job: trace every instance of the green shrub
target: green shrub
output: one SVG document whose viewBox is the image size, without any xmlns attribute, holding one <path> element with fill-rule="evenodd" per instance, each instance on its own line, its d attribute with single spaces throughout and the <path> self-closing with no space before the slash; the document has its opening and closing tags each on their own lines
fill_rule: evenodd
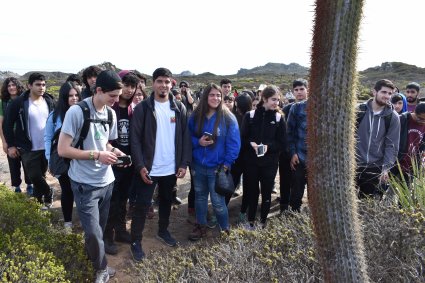
<svg viewBox="0 0 425 283">
<path fill-rule="evenodd" d="M 66 234 L 64 230 L 52 224 L 54 217 L 50 212 L 42 211 L 39 204 L 33 199 L 29 199 L 23 194 L 16 194 L 4 186 L 0 186 L 0 222 L 2 232 L 0 236 L 0 277 L 3 282 L 88 282 L 92 280 L 93 271 L 90 263 L 86 258 L 82 236 L 78 234 Z"/>
<path fill-rule="evenodd" d="M 159 251 L 154 253 L 146 260 L 135 266 L 135 276 L 134 281 L 139 282 L 318 282 L 323 281 L 322 271 L 316 259 L 314 245 L 314 237 L 310 220 L 309 212 L 298 214 L 289 214 L 271 219 L 266 229 L 251 231 L 239 229 L 232 229 L 230 236 L 223 234 L 220 239 L 209 242 L 205 241 L 191 246 L 182 247 L 170 252 Z M 380 203 L 366 202 L 360 204 L 360 212 L 364 227 L 364 236 L 369 276 L 373 282 L 425 282 L 425 217 L 420 213 L 408 213 L 393 206 L 388 207 Z"/>
</svg>

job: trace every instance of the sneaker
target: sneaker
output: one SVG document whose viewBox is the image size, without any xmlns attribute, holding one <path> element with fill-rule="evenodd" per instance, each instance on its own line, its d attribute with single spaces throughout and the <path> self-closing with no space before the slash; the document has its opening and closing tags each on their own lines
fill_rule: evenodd
<svg viewBox="0 0 425 283">
<path fill-rule="evenodd" d="M 115 241 L 125 243 L 132 243 L 131 238 L 131 236 L 129 232 L 125 230 L 121 231 L 116 231 L 115 234 Z"/>
<path fill-rule="evenodd" d="M 64 229 L 66 233 L 72 233 L 72 229 L 73 225 L 72 222 L 64 222 Z"/>
<path fill-rule="evenodd" d="M 145 254 L 142 248 L 141 243 L 140 241 L 136 241 L 131 244 L 131 253 L 134 260 L 134 261 L 139 262 L 143 260 L 144 257 L 145 259 Z"/>
<path fill-rule="evenodd" d="M 247 222 L 247 218 L 246 213 L 244 213 L 240 212 L 237 222 L 237 224 L 243 224 Z"/>
<path fill-rule="evenodd" d="M 215 228 L 217 225 L 218 224 L 216 216 L 212 216 L 210 220 L 207 223 L 207 227 L 211 229 Z"/>
<path fill-rule="evenodd" d="M 21 193 L 22 191 L 20 187 L 21 186 L 16 186 L 14 191 L 16 192 L 14 193 Z"/>
<path fill-rule="evenodd" d="M 105 253 L 111 255 L 116 255 L 118 253 L 118 249 L 114 241 L 112 241 L 108 239 L 104 239 L 104 245 Z"/>
<path fill-rule="evenodd" d="M 116 274 L 116 270 L 114 268 L 107 266 L 107 271 L 110 278 L 114 277 Z"/>
<path fill-rule="evenodd" d="M 30 185 L 27 185 L 26 191 L 27 195 L 31 197 L 32 195 L 33 197 L 33 188 L 32 184 L 28 184 Z"/>
<path fill-rule="evenodd" d="M 243 229 L 247 230 L 248 231 L 254 231 L 255 229 L 255 228 L 254 224 L 247 222 L 244 226 L 243 224 Z"/>
<path fill-rule="evenodd" d="M 156 238 L 160 240 L 166 244 L 167 245 L 171 247 L 175 247 L 177 244 L 176 240 L 174 239 L 168 231 L 169 230 L 164 230 L 166 231 L 159 231 L 157 235 L 156 234 Z"/>
<path fill-rule="evenodd" d="M 105 270 L 99 270 L 96 272 L 96 276 L 95 283 L 104 283 L 108 282 L 110 277 L 107 269 L 103 269 Z"/>
<path fill-rule="evenodd" d="M 204 225 L 196 224 L 194 230 L 189 234 L 188 239 L 192 241 L 197 241 L 204 237 L 206 237 L 207 232 L 206 230 L 206 226 Z"/>
</svg>

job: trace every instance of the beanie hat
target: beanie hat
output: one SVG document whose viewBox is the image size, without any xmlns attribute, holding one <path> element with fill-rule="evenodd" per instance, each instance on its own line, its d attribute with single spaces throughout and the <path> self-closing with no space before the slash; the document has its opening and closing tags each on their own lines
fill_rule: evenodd
<svg viewBox="0 0 425 283">
<path fill-rule="evenodd" d="M 122 88 L 121 82 L 122 82 L 120 77 L 114 71 L 110 70 L 104 70 L 97 76 L 96 83 L 96 87 L 100 87 L 102 90 L 104 92 L 116 90 Z"/>
<path fill-rule="evenodd" d="M 122 71 L 118 72 L 118 74 L 121 79 L 126 75 L 131 72 L 128 70 L 120 70 Z"/>
</svg>

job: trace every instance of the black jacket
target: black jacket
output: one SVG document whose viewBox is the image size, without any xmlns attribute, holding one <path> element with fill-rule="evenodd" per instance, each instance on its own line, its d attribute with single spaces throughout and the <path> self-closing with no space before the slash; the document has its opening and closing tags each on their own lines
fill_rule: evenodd
<svg viewBox="0 0 425 283">
<path fill-rule="evenodd" d="M 28 90 L 12 101 L 7 108 L 4 122 L 3 123 L 3 130 L 6 141 L 9 147 L 17 147 L 26 150 L 30 151 L 32 148 L 32 144 L 31 137 L 29 129 L 28 113 L 29 105 L 29 90 Z M 54 100 L 53 96 L 47 93 L 43 93 L 43 97 L 48 105 L 49 113 L 53 111 L 55 106 Z"/>
<path fill-rule="evenodd" d="M 153 162 L 155 150 L 157 125 L 156 118 L 156 114 L 154 106 L 154 94 L 152 93 L 149 98 L 143 101 L 136 106 L 133 113 L 130 134 L 130 140 L 132 157 L 136 172 L 139 172 L 144 166 L 149 171 L 151 170 Z M 175 145 L 175 151 L 176 171 L 180 168 L 186 169 L 190 164 L 192 157 L 191 137 L 188 127 L 188 119 L 186 109 L 182 103 L 175 100 L 173 95 L 170 92 L 169 97 L 171 110 L 174 110 L 176 114 Z"/>
<path fill-rule="evenodd" d="M 398 156 L 398 160 L 401 161 L 403 157 L 407 154 L 408 154 L 408 126 L 409 122 L 412 117 L 410 112 L 405 112 L 400 115 L 400 139 Z M 424 135 L 419 148 L 419 152 L 421 152 L 425 151 L 425 135 Z M 421 160 L 419 157 L 417 160 Z"/>
<path fill-rule="evenodd" d="M 280 152 L 286 148 L 286 127 L 283 115 L 278 123 L 276 120 L 276 111 L 266 111 L 264 107 L 260 107 L 255 110 L 254 116 L 251 120 L 250 112 L 246 113 L 242 122 L 241 134 L 242 144 L 242 149 L 241 153 L 246 163 L 252 164 L 256 164 L 260 166 L 267 166 L 275 164 L 278 164 Z M 258 157 L 249 142 L 255 142 L 259 145 L 261 143 L 268 146 L 266 154 L 262 157 Z"/>
</svg>

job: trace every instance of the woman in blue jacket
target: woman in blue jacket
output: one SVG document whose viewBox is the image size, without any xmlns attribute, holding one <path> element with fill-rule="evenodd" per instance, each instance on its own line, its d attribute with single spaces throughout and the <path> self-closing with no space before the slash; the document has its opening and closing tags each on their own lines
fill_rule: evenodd
<svg viewBox="0 0 425 283">
<path fill-rule="evenodd" d="M 79 88 L 75 83 L 67 82 L 60 87 L 59 96 L 55 110 L 50 113 L 47 120 L 44 134 L 45 152 L 46 159 L 49 161 L 50 157 L 51 145 L 53 137 L 56 131 L 60 130 L 62 126 L 62 121 L 64 120 L 65 114 L 71 106 L 79 102 L 81 98 L 81 93 Z M 72 229 L 72 212 L 74 199 L 69 177 L 67 173 L 64 174 L 59 176 L 55 176 L 59 181 L 61 189 L 61 206 L 64 218 L 64 225 L 66 229 Z"/>
<path fill-rule="evenodd" d="M 195 241 L 200 239 L 206 235 L 207 214 L 208 206 L 208 195 L 210 195 L 213 208 L 219 225 L 222 231 L 228 231 L 229 227 L 228 216 L 228 212 L 224 196 L 220 195 L 215 192 L 215 171 L 219 166 L 223 166 L 225 170 L 230 170 L 230 167 L 238 156 L 240 148 L 240 134 L 238 124 L 234 115 L 225 107 L 223 107 L 223 95 L 220 87 L 214 84 L 209 84 L 204 90 L 198 106 L 189 119 L 189 129 L 191 134 L 192 144 L 192 167 L 194 179 L 195 195 L 195 207 L 197 223 L 195 228 L 189 236 L 189 239 Z"/>
</svg>

